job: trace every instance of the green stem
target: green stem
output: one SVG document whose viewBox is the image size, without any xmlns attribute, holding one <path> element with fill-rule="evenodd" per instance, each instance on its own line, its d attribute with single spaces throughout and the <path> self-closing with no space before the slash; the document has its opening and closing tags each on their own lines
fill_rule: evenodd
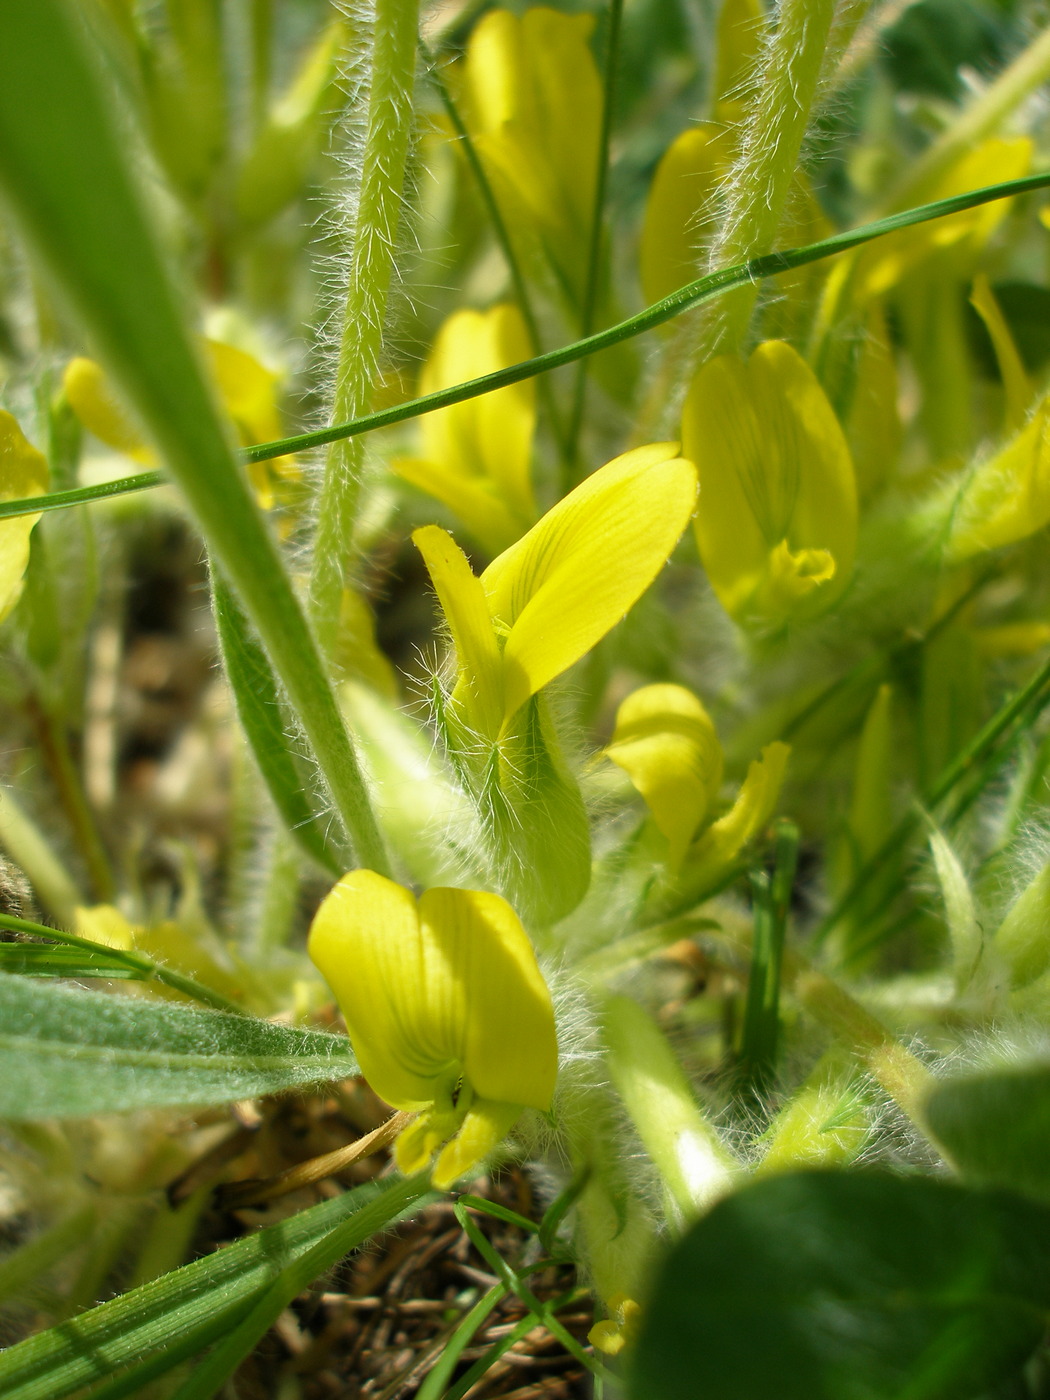
<svg viewBox="0 0 1050 1400">
<path fill-rule="evenodd" d="M 223 995 L 187 976 L 167 967 L 140 953 L 115 948 L 31 921 L 0 913 L 0 928 L 50 940 L 87 951 L 98 956 L 111 964 L 115 963 L 136 971 L 145 980 L 155 980 L 196 1000 L 213 1008 L 242 1015 L 248 1014 L 243 1007 Z"/>
<path fill-rule="evenodd" d="M 403 205 L 403 183 L 414 119 L 413 96 L 418 38 L 418 0 L 376 0 L 371 57 L 367 124 L 332 406 L 334 422 L 355 418 L 367 409 L 378 371 L 398 231 Z M 360 492 L 364 447 L 348 438 L 332 438 L 317 508 L 312 570 L 309 587 L 309 612 L 325 654 L 331 659 L 336 643 L 342 598 Z"/>
<path fill-rule="evenodd" d="M 835 0 L 781 0 L 756 89 L 756 100 L 741 135 L 741 152 L 728 177 L 729 193 L 725 222 L 711 253 L 712 265 L 729 264 L 769 251 L 777 236 L 816 96 L 836 7 Z M 701 357 L 741 349 L 748 330 L 759 288 L 745 285 L 726 298 L 701 332 Z"/>
<path fill-rule="evenodd" d="M 528 379 L 624 342 L 668 322 L 693 307 L 735 289 L 846 252 L 891 233 L 1006 198 L 1010 198 L 1050 187 L 1050 170 L 926 204 L 798 248 L 774 252 L 697 279 L 631 317 L 604 330 L 504 369 L 331 427 L 252 446 L 241 451 L 241 460 L 247 463 L 265 461 L 375 431 Z M 143 473 L 97 486 L 0 503 L 0 519 L 41 513 L 166 483 L 161 473 Z"/>
<path fill-rule="evenodd" d="M 605 58 L 603 103 L 587 264 L 587 272 L 581 309 L 580 326 L 581 336 L 587 337 L 593 329 L 598 298 L 611 135 L 615 106 L 623 0 L 610 0 Z M 578 363 L 572 411 L 567 439 L 567 454 L 570 462 L 574 461 L 585 407 L 588 359 L 581 359 Z"/>
<path fill-rule="evenodd" d="M 50 914 L 63 925 L 74 922 L 77 907 L 89 902 L 54 852 L 44 835 L 18 804 L 9 789 L 0 789 L 0 845 L 29 880 L 35 895 Z"/>
<path fill-rule="evenodd" d="M 771 880 L 765 871 L 752 872 L 752 885 L 754 896 L 754 931 L 741 1052 L 742 1066 L 747 1082 L 760 1092 L 768 1087 L 775 1065 L 779 1032 L 779 1005 L 782 961 L 789 905 L 798 858 L 799 830 L 793 823 L 783 821 L 777 829 L 774 873 Z"/>
</svg>

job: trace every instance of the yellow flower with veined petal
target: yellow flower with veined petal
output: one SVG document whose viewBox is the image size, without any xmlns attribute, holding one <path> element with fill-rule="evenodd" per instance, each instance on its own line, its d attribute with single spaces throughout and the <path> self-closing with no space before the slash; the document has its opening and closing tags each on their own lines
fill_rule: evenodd
<svg viewBox="0 0 1050 1400">
<path fill-rule="evenodd" d="M 593 473 L 477 578 L 451 536 L 434 525 L 417 530 L 412 537 L 424 557 L 458 653 L 459 679 L 454 695 L 470 727 L 492 741 L 503 735 L 523 704 L 585 654 L 624 616 L 659 573 L 685 528 L 695 505 L 696 475 L 692 463 L 677 456 L 677 444 L 662 443 L 632 450 Z"/>
<path fill-rule="evenodd" d="M 27 441 L 14 416 L 0 409 L 0 500 L 17 500 L 45 493 L 48 489 L 49 475 L 47 463 L 43 455 Z M 0 623 L 4 620 L 15 606 L 22 592 L 24 574 L 29 561 L 31 533 L 40 516 L 35 514 L 0 520 Z"/>
<path fill-rule="evenodd" d="M 696 463 L 700 482 L 699 508 L 695 524 L 698 549 L 712 587 L 728 613 L 742 625 L 773 629 L 820 611 L 839 595 L 849 580 L 856 547 L 858 507 L 853 465 L 844 434 L 819 382 L 797 352 L 784 341 L 764 341 L 746 363 L 731 354 L 705 363 L 693 381 L 682 416 L 685 454 Z"/>
<path fill-rule="evenodd" d="M 519 538 L 535 520 L 536 510 L 529 471 L 536 416 L 534 382 L 525 381 L 425 415 L 421 418 L 422 456 L 396 459 L 393 468 L 403 478 L 444 503 L 459 517 L 467 531 L 490 553 L 498 553 Z M 532 350 L 521 314 L 513 305 L 501 304 L 482 312 L 460 309 L 443 323 L 420 377 L 419 392 L 424 395 L 491 373 L 528 358 Z"/>
<path fill-rule="evenodd" d="M 276 402 L 276 386 L 280 378 L 245 351 L 219 341 L 205 340 L 203 346 L 220 399 L 235 428 L 240 445 L 248 446 L 277 440 L 283 435 Z M 156 466 L 156 455 L 122 405 L 102 367 L 88 357 L 75 357 L 66 367 L 62 385 L 70 406 L 82 425 L 103 442 L 145 466 Z M 274 480 L 297 480 L 300 474 L 293 456 L 286 456 L 249 465 L 248 474 L 261 508 L 268 510 L 275 506 Z"/>
<path fill-rule="evenodd" d="M 379 1096 L 395 1107 L 420 1114 L 399 1134 L 394 1155 L 404 1174 L 423 1170 L 438 1153 L 431 1178 L 438 1189 L 446 1189 L 496 1147 L 526 1108 L 547 1112 L 551 1105 L 557 1071 L 557 1042 L 550 994 L 525 931 L 511 906 L 497 894 L 453 888 L 430 888 L 418 899 L 407 889 L 371 871 L 359 869 L 344 876 L 322 902 L 309 932 L 309 953 L 336 995 L 363 1075 Z"/>
</svg>

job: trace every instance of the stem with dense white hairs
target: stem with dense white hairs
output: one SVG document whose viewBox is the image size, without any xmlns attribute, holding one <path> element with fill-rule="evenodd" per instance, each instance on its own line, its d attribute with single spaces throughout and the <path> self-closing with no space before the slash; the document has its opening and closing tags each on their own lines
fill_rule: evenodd
<svg viewBox="0 0 1050 1400">
<path fill-rule="evenodd" d="M 378 370 L 399 223 L 402 215 L 404 177 L 413 124 L 413 95 L 417 52 L 418 0 L 375 0 L 368 86 L 368 110 L 332 406 L 331 421 L 336 424 L 358 416 L 368 408 Z M 329 447 L 318 505 L 309 601 L 310 614 L 325 654 L 332 657 L 360 489 L 363 447 L 359 440 L 337 440 Z"/>
</svg>

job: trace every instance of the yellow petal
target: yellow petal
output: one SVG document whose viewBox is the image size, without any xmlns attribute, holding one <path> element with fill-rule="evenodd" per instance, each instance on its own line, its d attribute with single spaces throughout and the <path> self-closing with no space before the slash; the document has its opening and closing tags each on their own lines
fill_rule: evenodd
<svg viewBox="0 0 1050 1400">
<path fill-rule="evenodd" d="M 740 622 L 780 626 L 790 616 L 809 616 L 834 599 L 848 583 L 856 547 L 857 501 L 852 463 L 844 435 L 820 384 L 797 352 L 785 342 L 768 341 L 757 348 L 746 365 L 734 356 L 721 356 L 702 366 L 689 392 L 683 415 L 684 452 L 697 464 L 701 490 L 695 528 L 700 555 L 713 588 L 726 610 Z"/>
<path fill-rule="evenodd" d="M 754 84 L 757 61 L 761 51 L 765 32 L 764 13 L 760 0 L 724 0 L 719 12 L 717 31 L 717 45 L 713 82 L 713 115 L 717 122 L 733 122 Z"/>
<path fill-rule="evenodd" d="M 277 386 L 280 378 L 250 354 L 234 346 L 208 339 L 204 344 L 221 401 L 233 422 L 240 445 L 247 446 L 278 440 L 284 435 L 277 406 Z M 294 456 L 286 456 L 251 464 L 248 469 L 260 506 L 268 511 L 274 506 L 273 478 L 297 480 L 300 474 Z"/>
<path fill-rule="evenodd" d="M 459 1115 L 454 1112 L 449 1113 L 427 1109 L 403 1129 L 396 1140 L 394 1154 L 397 1167 L 405 1175 L 411 1175 L 426 1168 L 439 1148 L 454 1132 L 459 1122 Z"/>
<path fill-rule="evenodd" d="M 499 731 L 503 710 L 503 676 L 502 663 L 482 584 L 473 573 L 465 556 L 448 533 L 436 526 L 426 526 L 413 533 L 412 539 L 424 559 L 456 648 L 461 684 L 460 696 L 464 701 L 467 721 L 482 734 L 494 737 Z"/>
<path fill-rule="evenodd" d="M 1050 399 L 1044 399 L 1027 425 L 993 457 L 976 468 L 965 485 L 953 513 L 948 544 L 948 555 L 957 560 L 1024 539 L 1050 522 Z"/>
<path fill-rule="evenodd" d="M 515 539 L 536 516 L 529 469 L 536 418 L 534 381 L 529 380 L 424 416 L 422 423 L 424 456 L 458 478 L 487 482 L 508 515 L 518 523 Z M 420 393 L 427 394 L 498 370 L 528 358 L 531 348 L 520 310 L 504 303 L 484 312 L 461 310 L 449 317 L 441 327 L 420 378 Z M 456 502 L 441 496 L 452 509 L 457 510 Z"/>
<path fill-rule="evenodd" d="M 510 629 L 503 654 L 505 675 L 504 716 L 508 722 L 523 702 L 580 658 L 625 615 L 661 570 L 692 514 L 695 501 L 695 472 L 691 463 L 676 456 L 677 443 L 641 447 L 612 461 L 592 475 L 553 508 L 524 537 L 491 564 L 481 579 L 494 620 Z"/>
<path fill-rule="evenodd" d="M 496 493 L 488 480 L 465 477 L 456 470 L 437 461 L 419 458 L 396 458 L 390 466 L 404 480 L 446 505 L 459 519 L 468 533 L 490 554 L 499 553 L 519 538 L 526 527 L 521 518 L 512 514 L 505 503 Z"/>
<path fill-rule="evenodd" d="M 514 1125 L 522 1111 L 520 1106 L 478 1099 L 471 1105 L 458 1132 L 439 1154 L 432 1173 L 432 1185 L 439 1190 L 446 1190 L 494 1150 Z"/>
<path fill-rule="evenodd" d="M 733 154 L 733 144 L 725 132 L 711 124 L 688 128 L 675 139 L 658 164 L 648 196 L 640 252 L 640 272 L 643 291 L 648 304 L 657 301 L 701 275 L 699 260 L 704 246 L 716 224 L 718 188 Z"/>
<path fill-rule="evenodd" d="M 625 771 L 646 801 L 658 829 L 667 837 L 670 846 L 669 865 L 675 871 L 721 785 L 723 756 L 714 725 L 698 697 L 682 686 L 658 683 L 633 692 L 619 707 L 613 738 L 605 754 Z"/>
<path fill-rule="evenodd" d="M 78 906 L 75 912 L 74 930 L 77 935 L 116 949 L 127 951 L 135 947 L 135 932 L 130 923 L 116 907 L 111 905 L 91 906 Z"/>
<path fill-rule="evenodd" d="M 1003 427 L 1006 432 L 1015 431 L 1023 425 L 1033 396 L 1032 387 L 1007 322 L 993 293 L 986 274 L 981 272 L 974 281 L 970 301 L 982 320 L 992 342 L 1004 388 L 1005 401 Z"/>
<path fill-rule="evenodd" d="M 466 1080 L 481 1099 L 547 1110 L 550 1106 L 557 1070 L 557 1042 L 550 994 L 525 931 L 511 906 L 497 894 L 469 890 L 436 888 L 425 891 L 418 904 L 424 936 L 456 982 L 466 1008 L 465 1022 L 459 1027 L 459 1057 Z M 445 1015 L 441 1007 L 433 1006 L 434 1017 Z"/>
<path fill-rule="evenodd" d="M 711 826 L 689 853 L 689 873 L 691 881 L 717 877 L 727 869 L 745 845 L 765 827 L 773 813 L 783 781 L 790 752 L 789 746 L 778 741 L 764 747 L 760 759 L 752 762 L 737 799 L 730 811 Z"/>
<path fill-rule="evenodd" d="M 116 397 L 109 381 L 100 365 L 86 357 L 76 357 L 69 362 L 63 375 L 63 390 L 72 410 L 82 425 L 101 441 L 144 465 L 155 465 L 155 455 Z"/>
<path fill-rule="evenodd" d="M 455 1060 L 457 1046 L 435 1037 L 428 1013 L 428 973 L 432 970 L 421 933 L 416 901 L 408 890 L 366 869 L 345 875 L 322 902 L 310 928 L 308 952 L 333 991 L 344 1016 L 361 1071 L 378 1095 L 395 1107 L 408 1110 L 422 1109 L 433 1103 L 449 1074 L 441 1075 Z M 450 993 L 443 1015 L 453 1027 L 462 1016 L 462 997 L 445 976 L 435 993 Z"/>
<path fill-rule="evenodd" d="M 49 474 L 45 457 L 27 441 L 14 416 L 0 409 L 0 500 L 6 501 L 22 499 L 45 493 L 48 487 Z M 17 603 L 22 590 L 24 574 L 29 561 L 31 531 L 40 517 L 35 514 L 0 520 L 0 623 L 6 618 Z"/>
</svg>

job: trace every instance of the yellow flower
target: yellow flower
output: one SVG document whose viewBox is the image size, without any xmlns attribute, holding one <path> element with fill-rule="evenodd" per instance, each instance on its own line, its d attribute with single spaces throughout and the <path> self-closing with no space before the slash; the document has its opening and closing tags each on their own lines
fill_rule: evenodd
<svg viewBox="0 0 1050 1400">
<path fill-rule="evenodd" d="M 247 446 L 277 440 L 283 435 L 275 398 L 279 377 L 246 352 L 220 342 L 209 340 L 202 342 L 219 397 L 234 426 L 240 445 Z M 103 442 L 145 466 L 156 466 L 156 455 L 126 411 L 100 365 L 85 357 L 75 357 L 66 367 L 62 385 L 70 406 L 82 425 Z M 298 480 L 299 472 L 293 456 L 287 456 L 249 465 L 248 473 L 261 508 L 268 510 L 275 504 L 274 480 Z"/>
<path fill-rule="evenodd" d="M 534 381 L 529 380 L 426 415 L 422 419 L 423 456 L 397 459 L 393 467 L 401 477 L 443 502 L 458 516 L 469 533 L 491 554 L 500 552 L 521 536 L 537 517 L 529 471 L 536 415 Z M 481 376 L 526 359 L 532 353 L 521 313 L 512 305 L 496 305 L 486 312 L 467 310 L 455 312 L 442 326 L 420 377 L 419 392 L 424 395 Z"/>
<path fill-rule="evenodd" d="M 701 255 L 717 225 L 717 194 L 737 150 L 732 132 L 711 122 L 685 129 L 672 143 L 658 163 L 647 199 L 640 251 L 640 275 L 646 303 L 654 303 L 701 275 Z"/>
<path fill-rule="evenodd" d="M 398 1167 L 407 1174 L 424 1169 L 438 1152 L 432 1175 L 434 1186 L 444 1190 L 494 1149 L 526 1108 L 549 1111 L 557 1072 L 557 1045 L 551 997 L 527 937 L 513 909 L 498 894 L 434 887 L 418 899 L 408 890 L 367 869 L 344 875 L 322 903 L 309 930 L 309 954 L 337 996 L 362 1073 L 376 1092 L 393 1107 L 420 1114 L 398 1137 L 395 1152 Z"/>
<path fill-rule="evenodd" d="M 714 725 L 698 697 L 682 686 L 656 683 L 633 692 L 619 707 L 613 738 L 605 754 L 624 770 L 647 804 L 655 826 L 668 841 L 668 871 L 694 887 L 715 882 L 730 867 L 741 850 L 769 821 L 781 788 L 790 749 L 778 741 L 763 749 L 760 759 L 752 762 L 732 808 L 701 833 L 701 829 L 720 792 L 724 759 Z"/>
<path fill-rule="evenodd" d="M 14 417 L 0 409 L 0 500 L 11 501 L 42 494 L 48 490 L 49 474 L 46 460 L 41 453 L 28 442 Z M 40 516 L 36 514 L 0 520 L 0 623 L 9 615 L 21 595 L 25 571 L 29 561 L 31 533 Z"/>
<path fill-rule="evenodd" d="M 605 755 L 623 769 L 646 801 L 658 830 L 667 838 L 670 851 L 668 865 L 677 871 L 692 839 L 720 789 L 724 760 L 713 722 L 699 699 L 685 687 L 669 684 L 653 684 L 631 693 L 619 707 L 613 737 Z"/>
<path fill-rule="evenodd" d="M 695 503 L 695 472 L 691 463 L 677 456 L 677 444 L 663 443 L 632 450 L 594 473 L 543 517 L 524 537 L 493 561 L 478 579 L 452 537 L 434 525 L 417 530 L 412 538 L 423 555 L 457 650 L 459 678 L 454 697 L 470 727 L 493 741 L 505 733 L 522 705 L 592 648 L 620 620 L 657 576 L 688 522 Z"/>
<path fill-rule="evenodd" d="M 699 552 L 713 589 L 730 616 L 745 626 L 775 628 L 820 611 L 840 594 L 848 582 L 856 549 L 857 501 L 852 461 L 843 433 L 821 385 L 796 351 L 785 342 L 769 341 L 759 346 L 746 364 L 735 356 L 721 356 L 703 365 L 692 383 L 683 414 L 683 442 L 686 455 L 697 464 L 701 493 L 695 527 Z"/>
<path fill-rule="evenodd" d="M 580 296 L 593 209 L 602 109 L 602 86 L 588 40 L 595 20 L 588 14 L 568 15 L 542 6 L 528 8 L 520 18 L 504 9 L 490 10 L 473 29 L 462 74 L 464 117 L 513 236 L 528 233 L 538 240 L 570 301 Z"/>
</svg>

